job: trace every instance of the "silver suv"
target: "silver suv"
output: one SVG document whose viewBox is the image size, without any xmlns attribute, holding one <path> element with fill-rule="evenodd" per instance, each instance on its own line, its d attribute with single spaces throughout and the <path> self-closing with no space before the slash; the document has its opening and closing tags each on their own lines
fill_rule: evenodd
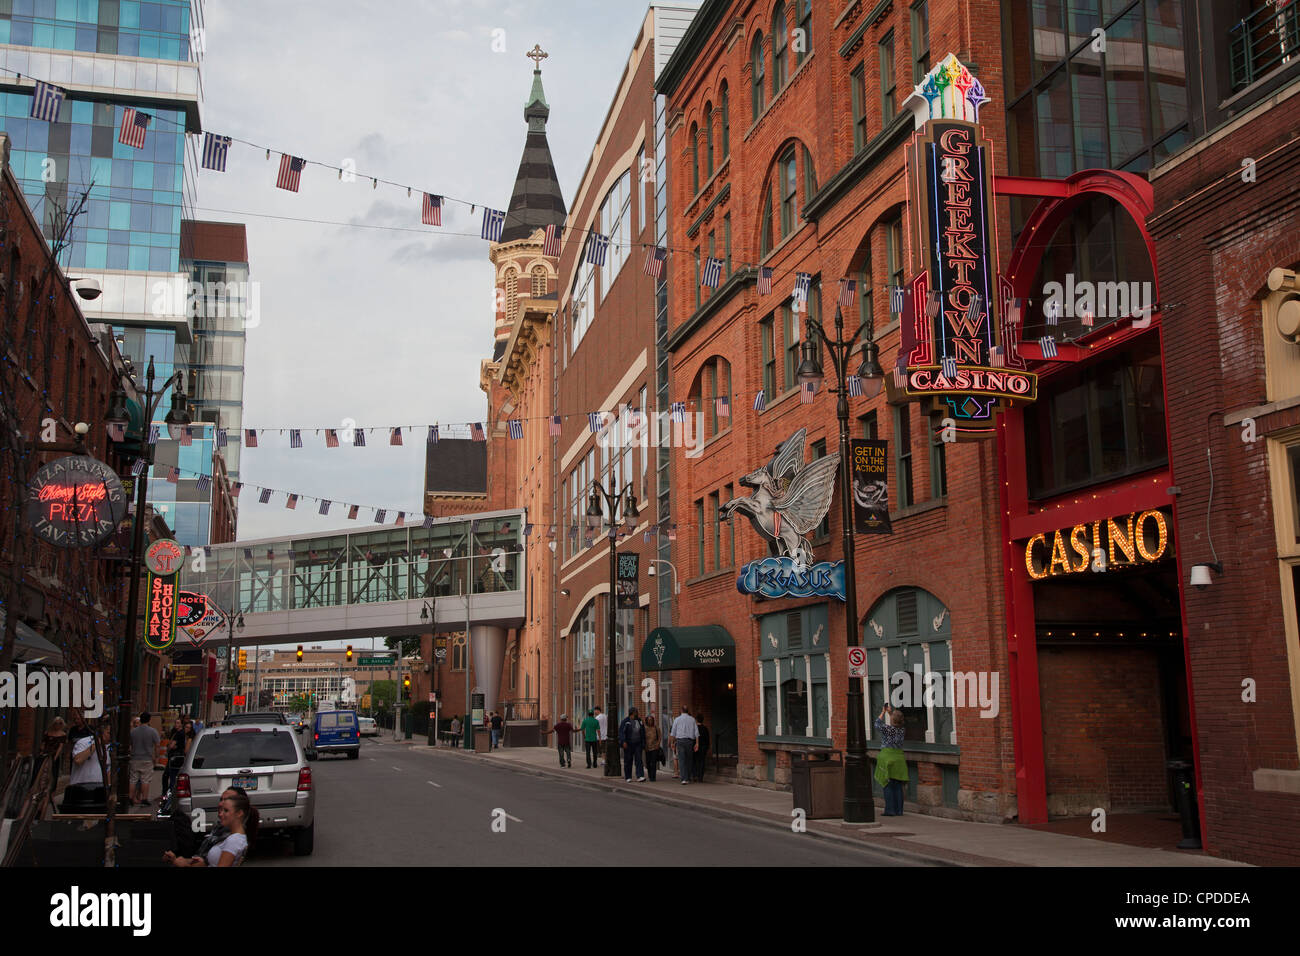
<svg viewBox="0 0 1300 956">
<path fill-rule="evenodd" d="M 296 856 L 313 852 L 315 795 L 311 773 L 295 731 L 285 724 L 260 723 L 205 728 L 190 747 L 176 784 L 179 812 L 192 819 L 195 808 L 203 811 L 207 819 L 200 818 L 205 832 L 216 823 L 216 813 L 221 793 L 229 787 L 243 787 L 260 817 L 259 833 L 282 831 L 292 836 Z"/>
</svg>

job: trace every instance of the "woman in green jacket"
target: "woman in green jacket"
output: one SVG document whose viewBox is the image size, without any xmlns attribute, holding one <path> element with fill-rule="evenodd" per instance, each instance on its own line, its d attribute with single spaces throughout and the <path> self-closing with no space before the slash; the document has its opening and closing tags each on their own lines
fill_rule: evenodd
<svg viewBox="0 0 1300 956">
<path fill-rule="evenodd" d="M 885 807 L 882 816 L 900 816 L 903 812 L 904 787 L 909 778 L 906 761 L 902 750 L 904 734 L 904 713 L 900 710 L 894 710 L 886 703 L 873 725 L 882 734 L 882 748 L 877 758 L 875 780 L 883 787 Z"/>
</svg>

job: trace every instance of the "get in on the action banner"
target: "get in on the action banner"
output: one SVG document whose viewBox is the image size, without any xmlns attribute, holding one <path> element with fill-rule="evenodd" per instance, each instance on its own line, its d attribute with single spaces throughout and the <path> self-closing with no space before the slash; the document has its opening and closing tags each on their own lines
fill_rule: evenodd
<svg viewBox="0 0 1300 956">
<path fill-rule="evenodd" d="M 856 534 L 892 533 L 889 512 L 887 476 L 887 440 L 850 439 L 852 490 L 854 506 L 854 529 Z"/>
</svg>

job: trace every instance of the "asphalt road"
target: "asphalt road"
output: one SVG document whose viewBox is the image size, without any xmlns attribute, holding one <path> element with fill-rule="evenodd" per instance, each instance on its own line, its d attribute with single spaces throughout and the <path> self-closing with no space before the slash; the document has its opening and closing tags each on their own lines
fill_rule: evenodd
<svg viewBox="0 0 1300 956">
<path fill-rule="evenodd" d="M 866 848 L 843 846 L 779 826 L 734 821 L 638 798 L 501 768 L 448 753 L 422 752 L 382 739 L 365 738 L 359 761 L 339 756 L 320 757 L 312 765 L 317 797 L 314 854 L 294 858 L 287 842 L 266 841 L 247 865 L 276 867 L 473 865 L 574 866 L 671 866 L 694 865 L 771 866 L 891 866 L 909 865 Z"/>
</svg>

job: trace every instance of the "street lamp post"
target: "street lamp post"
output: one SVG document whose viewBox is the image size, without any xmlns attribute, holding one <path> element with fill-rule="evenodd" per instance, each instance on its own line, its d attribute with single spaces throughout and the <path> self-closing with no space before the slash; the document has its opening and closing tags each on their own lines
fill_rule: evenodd
<svg viewBox="0 0 1300 956">
<path fill-rule="evenodd" d="M 622 523 L 629 533 L 634 529 L 638 514 L 637 499 L 630 486 L 621 495 L 617 489 L 617 475 L 612 472 L 609 492 L 599 480 L 593 480 L 591 494 L 586 514 L 588 528 L 594 532 L 600 527 L 604 514 L 601 503 L 602 498 L 608 511 L 609 533 L 609 596 L 607 626 L 608 686 L 606 716 L 607 739 L 605 776 L 617 776 L 621 771 L 620 749 L 617 738 L 618 693 L 616 671 L 617 552 L 616 546 L 620 521 L 619 514 L 622 508 Z"/>
<path fill-rule="evenodd" d="M 171 438 L 179 438 L 180 430 L 191 423 L 182 389 L 183 372 L 175 371 L 155 392 L 154 387 L 155 371 L 152 354 L 147 367 L 141 441 L 141 451 L 145 466 L 136 480 L 136 504 L 129 572 L 128 603 L 124 629 L 123 657 L 120 661 L 117 742 L 117 773 L 116 802 L 123 806 L 129 806 L 129 742 L 137 617 L 139 613 L 139 587 L 144 544 L 145 509 L 147 505 L 148 474 L 154 460 L 154 444 L 148 441 L 152 421 L 163 394 L 173 387 L 171 407 L 164 419 Z M 125 393 L 119 386 L 113 393 L 105 423 L 124 426 L 129 423 Z M 108 812 L 112 817 L 116 809 L 114 794 L 109 793 Z"/>
<path fill-rule="evenodd" d="M 852 335 L 845 337 L 842 313 L 837 305 L 834 322 L 835 338 L 828 337 L 821 323 L 808 315 L 805 326 L 826 344 L 835 371 L 839 436 L 842 542 L 845 565 L 845 613 L 847 648 L 860 645 L 857 610 L 848 414 L 848 367 L 855 344 L 862 337 L 861 355 L 862 363 L 856 376 L 863 381 L 865 396 L 874 398 L 883 384 L 883 373 L 878 362 L 878 348 L 873 340 L 873 329 L 864 321 Z M 844 775 L 843 820 L 852 823 L 873 822 L 875 816 L 867 753 L 862 681 L 860 677 L 849 677 L 847 694 L 847 741 Z M 818 357 L 819 350 L 812 334 L 806 334 L 801 349 L 802 360 L 798 372 L 799 383 L 821 385 L 824 376 Z"/>
<path fill-rule="evenodd" d="M 242 611 L 237 614 L 230 614 L 227 619 L 228 631 L 227 653 L 226 686 L 232 688 L 236 686 L 234 682 L 234 659 L 233 636 L 236 630 L 242 631 L 244 627 Z M 233 690 L 229 692 L 227 713 L 234 713 L 233 694 Z M 247 712 L 247 705 L 244 706 Z"/>
</svg>

